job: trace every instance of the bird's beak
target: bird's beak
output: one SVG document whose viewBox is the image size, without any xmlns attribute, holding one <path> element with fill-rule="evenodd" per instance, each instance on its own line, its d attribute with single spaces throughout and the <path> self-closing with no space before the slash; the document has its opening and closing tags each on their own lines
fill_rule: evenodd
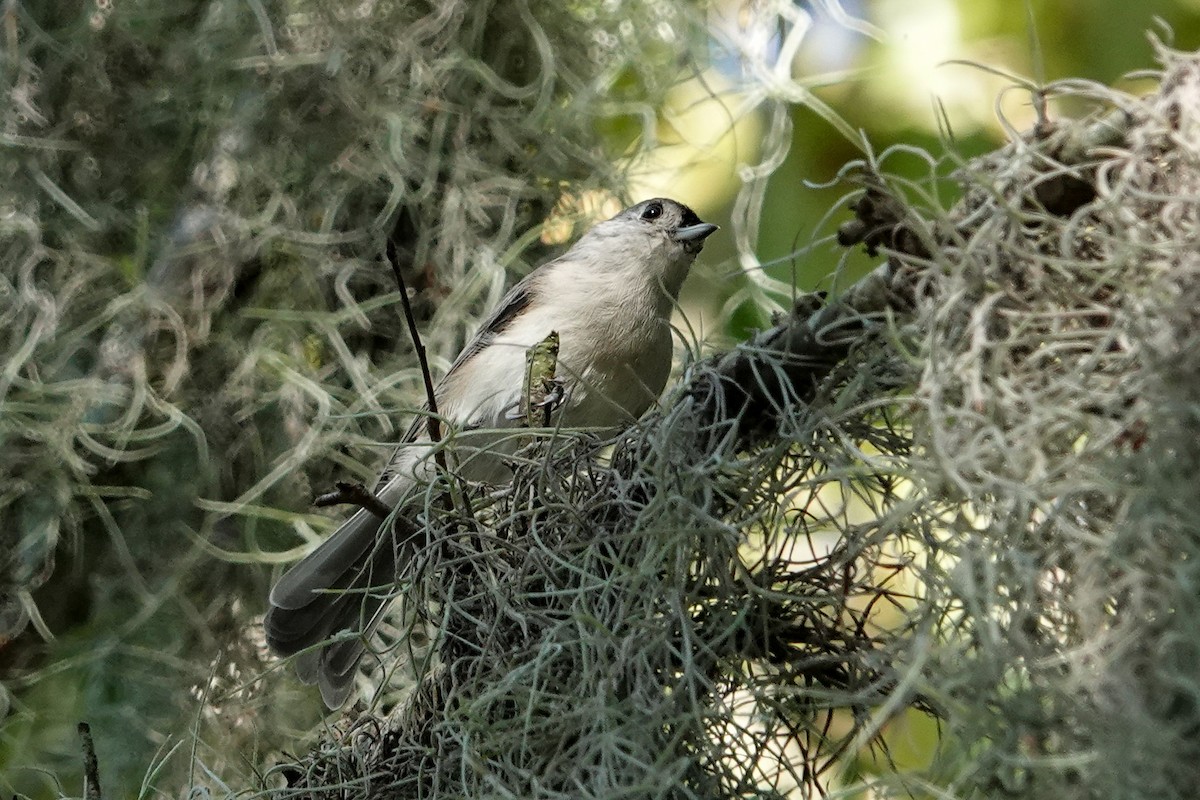
<svg viewBox="0 0 1200 800">
<path fill-rule="evenodd" d="M 685 242 L 700 242 L 713 233 L 718 230 L 718 226 L 710 223 L 699 223 L 676 229 L 673 237 L 676 241 Z"/>
</svg>

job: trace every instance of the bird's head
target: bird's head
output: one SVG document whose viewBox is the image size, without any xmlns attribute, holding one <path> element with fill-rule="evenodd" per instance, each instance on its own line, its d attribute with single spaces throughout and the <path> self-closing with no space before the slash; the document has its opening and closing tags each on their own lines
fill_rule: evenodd
<svg viewBox="0 0 1200 800">
<path fill-rule="evenodd" d="M 676 296 L 691 264 L 702 248 L 706 238 L 719 228 L 715 225 L 704 222 L 686 205 L 667 198 L 654 198 L 637 203 L 596 226 L 583 237 L 578 245 L 592 253 L 596 259 L 623 271 L 631 270 L 661 282 L 672 298 Z"/>
</svg>

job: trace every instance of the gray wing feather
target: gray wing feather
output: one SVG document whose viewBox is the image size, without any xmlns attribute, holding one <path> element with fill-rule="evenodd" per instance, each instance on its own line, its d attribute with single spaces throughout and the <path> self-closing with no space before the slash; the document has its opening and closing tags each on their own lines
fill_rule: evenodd
<svg viewBox="0 0 1200 800">
<path fill-rule="evenodd" d="M 537 296 L 540 283 L 540 273 L 556 262 L 552 261 L 531 273 L 518 283 L 507 293 L 493 313 L 483 322 L 475 336 L 459 354 L 435 390 L 435 400 L 439 401 L 443 399 L 439 394 L 440 387 L 447 385 L 447 379 L 494 340 L 497 336 L 509 327 L 514 319 L 532 303 Z M 424 404 L 400 441 L 401 445 L 410 444 L 420 438 L 427 425 L 428 404 Z M 388 466 L 376 486 L 376 493 L 385 483 L 398 459 L 399 448 L 389 461 Z"/>
<path fill-rule="evenodd" d="M 279 579 L 270 592 L 270 604 L 286 609 L 300 609 L 312 602 L 314 592 L 327 589 L 352 566 L 360 561 L 365 553 L 375 544 L 381 521 L 366 510 L 358 510 L 319 546 Z"/>
</svg>

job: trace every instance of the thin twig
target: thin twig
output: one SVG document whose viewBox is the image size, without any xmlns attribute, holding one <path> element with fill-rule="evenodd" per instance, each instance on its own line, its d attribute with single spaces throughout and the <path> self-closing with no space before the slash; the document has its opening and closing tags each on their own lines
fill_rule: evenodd
<svg viewBox="0 0 1200 800">
<path fill-rule="evenodd" d="M 382 521 L 390 521 L 400 535 L 399 542 L 417 541 L 417 537 L 423 530 L 402 514 L 393 514 L 393 509 L 369 491 L 362 483 L 340 482 L 335 483 L 335 490 L 318 496 L 314 502 L 316 507 L 326 507 L 340 505 L 354 505 L 366 510 Z"/>
<path fill-rule="evenodd" d="M 313 503 L 318 507 L 326 507 L 345 504 L 351 504 L 356 505 L 370 512 L 376 517 L 385 520 L 391 515 L 392 509 L 376 496 L 368 491 L 363 484 L 338 481 L 335 485 L 335 490 L 318 496 Z"/>
<path fill-rule="evenodd" d="M 78 732 L 81 739 L 84 761 L 84 800 L 102 800 L 102 796 L 98 774 L 98 761 L 95 751 L 93 740 L 88 723 L 80 722 L 77 727 Z"/>
<path fill-rule="evenodd" d="M 397 283 L 408 328 L 417 355 L 426 392 L 428 409 L 427 420 L 427 428 L 430 440 L 436 446 L 442 438 L 433 382 L 427 359 L 426 352 L 418 330 L 405 283 L 399 266 L 394 239 L 390 236 L 386 240 L 385 253 Z M 434 457 L 439 468 L 445 473 L 447 466 L 443 451 L 435 446 Z"/>
</svg>

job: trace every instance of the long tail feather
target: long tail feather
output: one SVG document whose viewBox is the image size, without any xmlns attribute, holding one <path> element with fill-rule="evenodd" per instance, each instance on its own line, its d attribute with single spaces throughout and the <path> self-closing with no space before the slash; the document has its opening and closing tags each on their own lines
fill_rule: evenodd
<svg viewBox="0 0 1200 800">
<path fill-rule="evenodd" d="M 288 571 L 272 589 L 264 626 L 269 646 L 280 655 L 297 655 L 295 665 L 298 676 L 306 683 L 317 683 L 328 707 L 339 708 L 349 696 L 357 666 L 364 652 L 366 638 L 382 615 L 409 546 L 385 529 L 392 526 L 366 511 L 357 512 L 315 550 Z M 343 631 L 355 631 L 359 636 L 327 641 Z"/>
</svg>

